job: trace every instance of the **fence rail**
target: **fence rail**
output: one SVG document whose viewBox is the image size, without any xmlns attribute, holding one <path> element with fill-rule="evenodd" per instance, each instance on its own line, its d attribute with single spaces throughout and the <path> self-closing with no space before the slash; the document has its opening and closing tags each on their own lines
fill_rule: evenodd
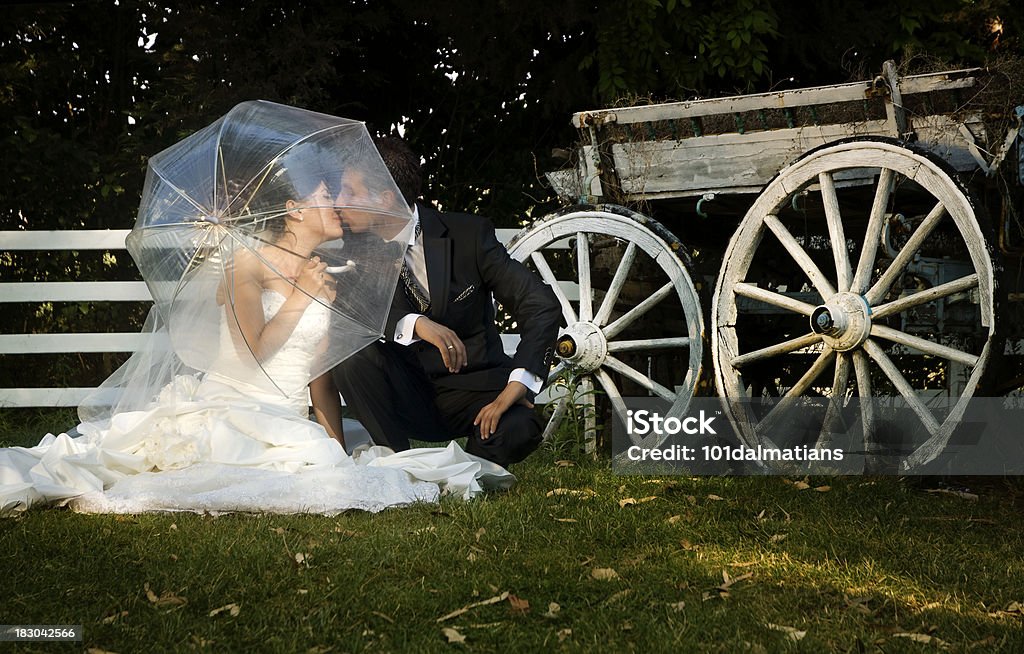
<svg viewBox="0 0 1024 654">
<path fill-rule="evenodd" d="M 0 312 L 5 304 L 53 302 L 151 302 L 152 298 L 144 281 L 64 281 L 60 282 L 0 282 Z M 116 331 L 100 333 L 71 332 L 57 333 L 22 333 L 0 334 L 0 356 L 33 354 L 90 353 L 118 353 L 133 352 L 145 346 L 148 336 L 137 332 Z M 0 252 L 27 251 L 43 252 L 93 250 L 123 251 L 128 230 L 79 230 L 41 231 L 0 231 Z M 59 407 L 76 406 L 94 389 L 90 387 L 25 387 L 19 388 L 0 388 L 0 407 Z M 518 334 L 504 334 L 502 338 L 506 351 L 513 352 L 518 343 Z M 498 239 L 506 243 L 519 231 L 514 229 L 498 229 Z"/>
</svg>

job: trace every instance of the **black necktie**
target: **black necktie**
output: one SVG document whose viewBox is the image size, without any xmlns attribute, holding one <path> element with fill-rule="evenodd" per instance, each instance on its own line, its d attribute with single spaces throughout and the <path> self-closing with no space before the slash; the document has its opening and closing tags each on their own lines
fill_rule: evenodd
<svg viewBox="0 0 1024 654">
<path fill-rule="evenodd" d="M 430 311 L 430 302 L 426 293 L 417 281 L 411 271 L 408 264 L 407 258 L 403 254 L 403 262 L 400 274 L 400 278 L 403 284 L 403 288 L 407 298 L 412 306 L 420 313 L 425 315 Z M 409 243 L 409 247 L 415 244 L 419 237 L 421 232 L 421 224 L 417 221 L 413 240 Z"/>
</svg>

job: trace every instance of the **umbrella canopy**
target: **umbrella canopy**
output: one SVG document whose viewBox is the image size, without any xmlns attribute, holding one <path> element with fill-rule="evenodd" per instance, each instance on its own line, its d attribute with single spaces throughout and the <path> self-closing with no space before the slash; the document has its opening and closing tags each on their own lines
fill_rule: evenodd
<svg viewBox="0 0 1024 654">
<path fill-rule="evenodd" d="M 242 102 L 219 120 L 150 158 L 136 225 L 125 242 L 151 292 L 174 354 L 189 366 L 289 394 L 381 336 L 407 241 L 411 236 L 411 214 L 362 123 L 265 101 Z M 302 374 L 296 374 L 295 361 L 279 361 L 298 340 L 311 361 L 302 361 Z"/>
</svg>

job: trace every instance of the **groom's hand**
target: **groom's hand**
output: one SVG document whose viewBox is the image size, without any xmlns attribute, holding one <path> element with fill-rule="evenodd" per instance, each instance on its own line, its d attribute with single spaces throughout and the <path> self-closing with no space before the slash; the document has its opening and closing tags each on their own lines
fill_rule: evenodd
<svg viewBox="0 0 1024 654">
<path fill-rule="evenodd" d="M 416 319 L 414 330 L 415 336 L 434 345 L 439 351 L 446 367 L 452 373 L 457 373 L 467 365 L 467 356 L 464 344 L 454 331 L 445 326 L 431 320 L 424 315 Z"/>
<path fill-rule="evenodd" d="M 498 396 L 490 403 L 482 408 L 478 413 L 473 424 L 479 427 L 481 438 L 485 440 L 496 431 L 499 422 L 504 413 L 514 404 L 521 403 L 532 409 L 533 405 L 525 399 L 527 387 L 518 381 L 510 381 Z"/>
</svg>

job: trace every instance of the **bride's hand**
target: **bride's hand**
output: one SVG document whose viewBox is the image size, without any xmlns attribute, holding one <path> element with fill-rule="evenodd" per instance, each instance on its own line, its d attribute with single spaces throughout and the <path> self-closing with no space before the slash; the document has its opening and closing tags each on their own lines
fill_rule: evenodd
<svg viewBox="0 0 1024 654">
<path fill-rule="evenodd" d="M 322 293 L 326 283 L 326 275 L 325 271 L 327 264 L 321 261 L 319 257 L 315 257 L 306 263 L 296 282 L 297 288 L 311 298 L 317 297 Z"/>
</svg>

